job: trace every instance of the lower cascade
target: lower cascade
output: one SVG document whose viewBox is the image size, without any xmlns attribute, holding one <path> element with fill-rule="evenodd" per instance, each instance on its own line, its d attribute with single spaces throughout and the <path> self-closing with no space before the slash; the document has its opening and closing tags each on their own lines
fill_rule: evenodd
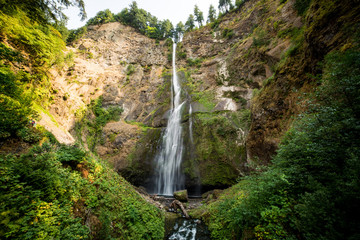
<svg viewBox="0 0 360 240">
<path fill-rule="evenodd" d="M 184 188 L 184 177 L 181 171 L 181 166 L 184 147 L 183 142 L 181 120 L 181 111 L 185 101 L 181 103 L 181 90 L 176 71 L 176 43 L 173 44 L 172 64 L 173 72 L 171 88 L 172 94 L 172 102 L 171 109 L 166 129 L 162 139 L 162 142 L 160 150 L 157 155 L 155 160 L 156 164 L 155 189 L 156 194 L 168 196 L 172 196 L 173 192 Z"/>
<path fill-rule="evenodd" d="M 166 239 L 173 240 L 206 240 L 210 239 L 210 234 L 207 228 L 204 223 L 199 220 L 193 219 L 187 219 L 181 218 L 176 221 L 176 222 L 171 233 L 170 234 Z"/>
</svg>

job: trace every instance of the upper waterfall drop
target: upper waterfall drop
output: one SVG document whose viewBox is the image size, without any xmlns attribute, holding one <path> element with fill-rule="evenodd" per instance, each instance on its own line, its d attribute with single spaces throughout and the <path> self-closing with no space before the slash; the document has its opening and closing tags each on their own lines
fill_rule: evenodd
<svg viewBox="0 0 360 240">
<path fill-rule="evenodd" d="M 173 46 L 172 65 L 173 71 L 171 87 L 172 95 L 172 101 L 169 119 L 168 120 L 167 127 L 163 136 L 161 148 L 155 159 L 157 173 L 155 182 L 156 186 L 155 187 L 156 193 L 161 195 L 172 196 L 173 192 L 184 188 L 184 177 L 181 171 L 181 166 L 184 148 L 183 141 L 181 121 L 181 111 L 185 101 L 181 103 L 181 88 L 178 79 L 176 69 L 176 44 L 174 41 Z"/>
</svg>

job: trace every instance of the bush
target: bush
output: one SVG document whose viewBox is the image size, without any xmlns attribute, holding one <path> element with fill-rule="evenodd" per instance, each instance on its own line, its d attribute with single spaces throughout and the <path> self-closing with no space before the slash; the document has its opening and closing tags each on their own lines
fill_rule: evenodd
<svg viewBox="0 0 360 240">
<path fill-rule="evenodd" d="M 232 29 L 225 28 L 222 33 L 222 37 L 227 39 L 231 39 L 234 35 L 234 33 Z"/>
<path fill-rule="evenodd" d="M 296 0 L 295 5 L 294 5 L 299 15 L 303 15 L 306 12 L 310 5 L 311 1 L 312 0 Z"/>
<path fill-rule="evenodd" d="M 30 143 L 36 143 L 40 141 L 43 137 L 43 135 L 40 131 L 33 127 L 25 127 L 21 129 L 20 128 L 17 133 L 20 138 L 24 141 Z"/>
<path fill-rule="evenodd" d="M 187 61 L 188 66 L 192 67 L 194 66 L 198 68 L 200 68 L 203 60 L 202 58 L 188 58 Z"/>
<path fill-rule="evenodd" d="M 9 68 L 0 66 L 0 124 L 0 138 L 8 137 L 12 135 L 14 136 L 18 130 L 24 128 L 27 124 L 29 116 L 34 112 L 31 108 L 32 100 L 30 96 L 24 92 L 24 88 L 22 84 L 19 80 L 19 75 L 15 75 Z"/>
<path fill-rule="evenodd" d="M 45 142 L 42 147 L 38 146 L 33 148 L 26 154 L 20 156 L 10 155 L 4 157 L 0 155 L 0 239 L 7 239 L 151 239 L 163 239 L 164 224 L 161 212 L 138 195 L 128 183 L 109 167 L 101 163 L 75 146 L 55 146 Z M 82 177 L 76 169 L 64 168 L 62 163 L 81 162 L 82 171 L 87 173 Z M 87 221 L 90 217 L 97 221 Z"/>
</svg>

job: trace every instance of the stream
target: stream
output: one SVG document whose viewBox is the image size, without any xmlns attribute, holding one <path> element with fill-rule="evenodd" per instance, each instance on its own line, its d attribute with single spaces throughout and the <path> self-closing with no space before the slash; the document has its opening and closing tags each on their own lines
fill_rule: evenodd
<svg viewBox="0 0 360 240">
<path fill-rule="evenodd" d="M 196 219 L 192 219 L 178 218 L 176 221 L 172 231 L 165 239 L 172 240 L 209 240 L 210 238 L 210 234 L 205 224 L 201 221 Z"/>
</svg>

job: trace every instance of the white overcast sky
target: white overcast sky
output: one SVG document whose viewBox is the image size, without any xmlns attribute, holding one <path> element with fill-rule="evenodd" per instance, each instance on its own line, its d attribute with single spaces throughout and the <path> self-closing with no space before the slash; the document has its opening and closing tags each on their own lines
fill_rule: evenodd
<svg viewBox="0 0 360 240">
<path fill-rule="evenodd" d="M 209 8 L 210 4 L 213 4 L 216 10 L 218 11 L 218 4 L 219 0 L 137 0 L 138 7 L 143 9 L 149 12 L 160 20 L 169 19 L 175 26 L 179 21 L 185 22 L 190 14 L 193 14 L 194 6 L 197 5 L 204 14 L 204 20 L 206 21 Z M 107 9 L 116 14 L 120 12 L 123 9 L 129 6 L 133 0 L 84 0 L 87 14 L 88 17 L 85 21 L 81 22 L 78 15 L 79 11 L 77 8 L 69 8 L 64 11 L 69 18 L 67 26 L 70 29 L 75 29 L 85 25 L 86 21 L 90 18 L 94 17 L 97 12 Z"/>
</svg>

